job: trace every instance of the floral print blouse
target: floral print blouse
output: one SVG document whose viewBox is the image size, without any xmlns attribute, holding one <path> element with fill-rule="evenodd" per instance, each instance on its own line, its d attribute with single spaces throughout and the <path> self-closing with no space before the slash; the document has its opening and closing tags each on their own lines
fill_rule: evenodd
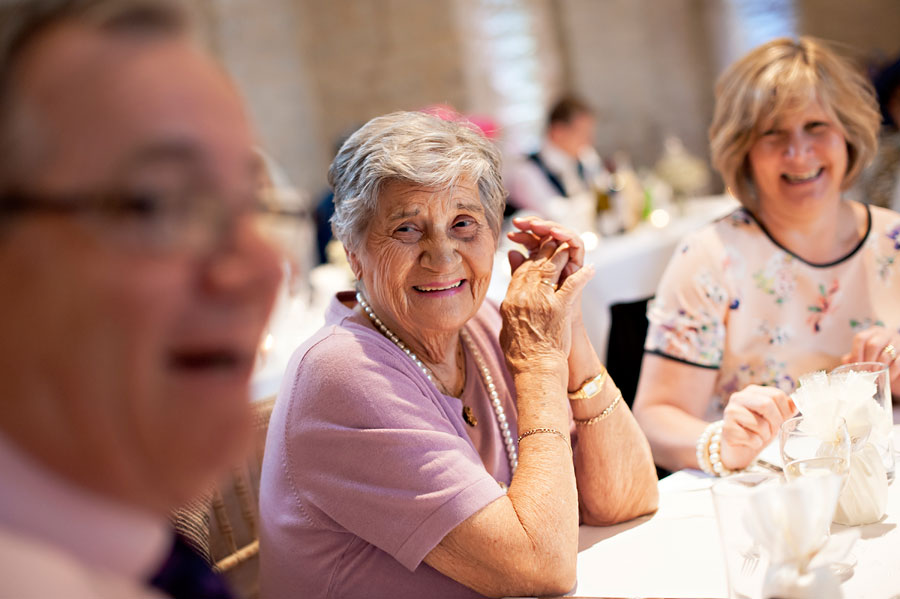
<svg viewBox="0 0 900 599">
<path fill-rule="evenodd" d="M 900 214 L 874 206 L 868 206 L 868 229 L 861 242 L 845 257 L 825 265 L 810 264 L 779 245 L 750 213 L 742 208 L 683 239 L 663 275 L 656 298 L 648 304 L 649 326 L 645 351 L 693 365 L 718 370 L 713 397 L 706 415 L 710 421 L 720 417 L 729 395 L 751 384 L 773 385 L 789 393 L 794 390 L 799 376 L 810 371 L 833 368 L 851 348 L 854 335 L 875 324 L 900 331 Z"/>
</svg>

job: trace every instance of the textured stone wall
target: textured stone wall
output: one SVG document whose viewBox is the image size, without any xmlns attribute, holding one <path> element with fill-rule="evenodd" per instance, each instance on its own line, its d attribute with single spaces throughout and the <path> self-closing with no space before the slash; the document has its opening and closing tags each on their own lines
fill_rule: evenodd
<svg viewBox="0 0 900 599">
<path fill-rule="evenodd" d="M 900 0 L 855 0 L 851 2 L 844 0 L 802 0 L 797 3 L 798 23 L 801 32 L 846 44 L 865 58 L 876 58 L 880 56 L 895 57 L 900 53 Z"/>
<path fill-rule="evenodd" d="M 463 111 L 494 109 L 510 96 L 498 79 L 505 71 L 486 64 L 478 19 L 516 7 L 529 12 L 534 31 L 535 75 L 545 90 L 543 97 L 547 104 L 565 87 L 586 97 L 600 112 L 598 147 L 606 155 L 620 149 L 628 150 L 636 165 L 651 165 L 658 159 L 665 135 L 678 134 L 692 153 L 707 157 L 706 131 L 712 112 L 714 79 L 734 56 L 734 6 L 765 6 L 760 0 L 197 0 L 211 21 L 213 43 L 245 94 L 264 146 L 277 158 L 295 184 L 315 195 L 325 187 L 325 175 L 337 136 L 377 114 L 447 102 Z M 900 0 L 796 0 L 794 13 L 798 31 L 849 44 L 849 50 L 863 58 L 889 57 L 900 52 Z M 533 111 L 524 115 L 521 120 L 534 119 Z"/>
<path fill-rule="evenodd" d="M 712 69 L 703 3 L 697 0 L 561 0 L 559 4 L 564 52 L 569 63 L 570 86 L 599 110 L 598 149 L 606 156 L 619 149 L 627 151 L 636 165 L 651 165 L 658 159 L 665 136 L 671 133 L 681 137 L 690 152 L 700 155 L 707 155 L 705 131 L 712 105 L 711 92 Z"/>
</svg>

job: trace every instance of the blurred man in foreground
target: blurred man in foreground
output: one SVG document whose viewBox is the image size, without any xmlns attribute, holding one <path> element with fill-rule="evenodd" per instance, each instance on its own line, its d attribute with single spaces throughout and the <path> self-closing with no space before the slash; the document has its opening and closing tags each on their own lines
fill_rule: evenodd
<svg viewBox="0 0 900 599">
<path fill-rule="evenodd" d="M 259 166 L 242 104 L 227 78 L 193 43 L 188 16 L 173 2 L 141 0 L 32 0 L 0 5 L 0 278 L 0 382 L 0 596 L 66 597 L 229 596 L 218 578 L 191 560 L 166 524 L 166 513 L 204 488 L 239 455 L 251 431 L 248 384 L 259 340 L 281 275 L 277 256 L 256 230 Z"/>
</svg>

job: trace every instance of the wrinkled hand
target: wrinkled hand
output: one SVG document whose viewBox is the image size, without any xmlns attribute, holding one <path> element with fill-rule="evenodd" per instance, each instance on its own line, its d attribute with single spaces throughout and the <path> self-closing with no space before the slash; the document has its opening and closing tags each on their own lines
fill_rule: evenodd
<svg viewBox="0 0 900 599">
<path fill-rule="evenodd" d="M 759 453 L 779 432 L 782 423 L 796 413 L 797 409 L 792 400 L 781 390 L 773 387 L 754 385 L 750 385 L 742 390 L 732 394 L 725 408 L 721 442 L 721 461 L 726 468 L 734 470 L 748 467 Z"/>
<path fill-rule="evenodd" d="M 854 337 L 851 351 L 840 358 L 843 364 L 854 362 L 881 362 L 891 367 L 889 371 L 892 394 L 896 396 L 900 391 L 900 362 L 897 358 L 900 354 L 900 335 L 880 326 L 873 326 L 859 333 Z M 891 352 L 888 347 L 889 346 L 895 351 Z"/>
<path fill-rule="evenodd" d="M 569 266 L 572 253 L 579 251 L 549 235 L 543 236 L 540 242 L 536 241 L 536 233 L 529 230 L 521 233 L 534 236 L 529 242 L 529 255 L 526 259 L 520 252 L 511 252 L 510 261 L 513 272 L 506 296 L 501 306 L 503 325 L 501 332 L 501 343 L 512 367 L 543 356 L 557 354 L 566 359 L 570 351 L 572 340 L 572 316 L 573 306 L 580 301 L 581 292 L 594 269 Z M 520 219 L 520 223 L 529 222 L 533 219 Z"/>
<path fill-rule="evenodd" d="M 528 250 L 529 258 L 534 258 L 542 244 L 552 242 L 566 248 L 568 259 L 560 274 L 559 283 L 564 283 L 567 278 L 582 269 L 584 264 L 585 250 L 581 237 L 574 232 L 554 222 L 535 217 L 513 219 L 513 225 L 520 230 L 508 233 L 509 239 L 522 245 Z M 569 373 L 568 388 L 573 391 L 587 379 L 597 374 L 601 364 L 591 344 L 583 323 L 581 304 L 581 293 L 582 288 L 573 300 L 570 320 L 572 345 L 567 356 Z M 510 266 L 513 273 L 527 259 L 524 255 L 514 250 L 509 253 Z"/>
<path fill-rule="evenodd" d="M 584 264 L 585 249 L 581 237 L 574 232 L 554 222 L 533 216 L 521 218 L 514 218 L 511 223 L 520 230 L 508 233 L 509 239 L 524 246 L 529 252 L 529 258 L 535 256 L 542 243 L 549 238 L 554 240 L 560 245 L 566 244 L 569 260 L 562 269 L 559 285 L 563 284 L 566 278 L 581 269 Z M 515 250 L 511 250 L 509 254 L 510 267 L 513 273 L 526 260 L 526 256 Z"/>
</svg>

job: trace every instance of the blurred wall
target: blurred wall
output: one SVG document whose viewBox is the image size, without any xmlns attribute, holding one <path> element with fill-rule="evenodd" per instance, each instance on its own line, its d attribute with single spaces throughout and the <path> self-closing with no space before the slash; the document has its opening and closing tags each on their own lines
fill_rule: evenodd
<svg viewBox="0 0 900 599">
<path fill-rule="evenodd" d="M 847 44 L 849 51 L 854 52 L 864 59 L 876 59 L 886 57 L 896 57 L 900 51 L 900 0 L 855 0 L 851 2 L 844 0 L 802 0 L 797 3 L 798 25 L 801 32 Z"/>
<path fill-rule="evenodd" d="M 894 56 L 900 51 L 900 0 L 617 0 L 201 0 L 210 19 L 214 44 L 246 96 L 264 146 L 274 155 L 297 186 L 317 195 L 326 185 L 326 172 L 337 136 L 377 114 L 439 103 L 449 103 L 464 112 L 490 112 L 515 138 L 517 150 L 534 141 L 540 127 L 539 113 L 565 88 L 580 94 L 599 110 L 598 147 L 603 154 L 626 149 L 636 166 L 651 165 L 658 159 L 663 138 L 669 133 L 679 135 L 692 153 L 707 157 L 706 130 L 712 113 L 714 79 L 722 68 L 752 45 L 787 28 L 848 44 L 849 51 L 863 59 Z M 771 30 L 764 27 L 769 11 L 782 18 Z"/>
<path fill-rule="evenodd" d="M 705 131 L 711 114 L 713 69 L 706 27 L 704 2 L 697 0 L 628 0 L 622 1 L 560 0 L 562 35 L 565 57 L 569 62 L 570 86 L 597 108 L 600 117 L 597 144 L 601 154 L 608 155 L 619 149 L 627 150 L 635 164 L 652 165 L 659 157 L 664 137 L 670 133 L 681 137 L 690 152 L 700 155 L 707 155 Z"/>
</svg>

